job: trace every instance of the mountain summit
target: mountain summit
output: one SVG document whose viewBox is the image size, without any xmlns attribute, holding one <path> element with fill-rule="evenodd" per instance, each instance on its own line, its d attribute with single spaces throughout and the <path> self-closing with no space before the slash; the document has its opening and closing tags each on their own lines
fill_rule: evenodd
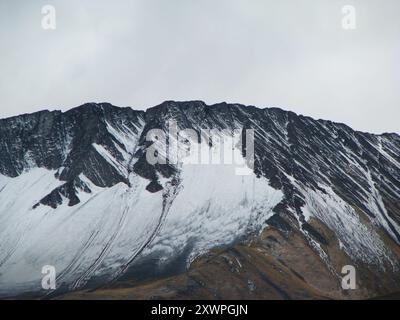
<svg viewBox="0 0 400 320">
<path fill-rule="evenodd" d="M 264 108 L 224 103 L 208 105 L 200 101 L 179 102 L 168 101 L 145 111 L 137 111 L 104 103 L 89 103 L 65 112 L 43 111 L 0 120 L 0 296 L 13 296 L 29 292 L 41 293 L 42 266 L 55 266 L 59 293 L 105 287 L 96 297 L 115 296 L 120 286 L 132 286 L 131 298 L 172 297 L 209 298 L 301 298 L 317 297 L 336 298 L 363 298 L 400 291 L 400 136 L 393 134 L 377 135 L 355 131 L 343 124 L 314 119 L 276 108 Z M 225 132 L 254 130 L 254 168 L 248 176 L 235 175 L 234 164 L 150 164 L 145 156 L 152 144 L 147 138 L 152 129 L 166 132 L 172 120 L 179 130 L 189 129 L 198 132 L 209 129 Z M 346 291 L 341 286 L 343 266 L 355 266 L 358 289 Z M 79 298 L 91 294 L 78 291 Z"/>
</svg>

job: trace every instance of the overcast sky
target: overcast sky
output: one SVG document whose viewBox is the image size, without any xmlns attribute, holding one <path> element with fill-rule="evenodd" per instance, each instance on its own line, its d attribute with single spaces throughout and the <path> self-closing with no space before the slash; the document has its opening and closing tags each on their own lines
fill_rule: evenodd
<svg viewBox="0 0 400 320">
<path fill-rule="evenodd" d="M 116 105 L 144 109 L 168 100 L 203 100 L 210 104 L 223 101 L 254 105 L 260 107 L 277 106 L 302 114 L 346 123 L 356 129 L 378 133 L 387 132 L 400 132 L 400 0 L 394 0 L 180 0 L 67 0 L 0 0 L 0 117 L 47 109 L 68 109 L 86 102 L 110 102 Z M 354 31 L 342 28 L 343 5 L 352 5 L 356 8 L 357 27 Z M 42 5 L 53 5 L 56 10 L 56 30 L 42 29 Z"/>
</svg>

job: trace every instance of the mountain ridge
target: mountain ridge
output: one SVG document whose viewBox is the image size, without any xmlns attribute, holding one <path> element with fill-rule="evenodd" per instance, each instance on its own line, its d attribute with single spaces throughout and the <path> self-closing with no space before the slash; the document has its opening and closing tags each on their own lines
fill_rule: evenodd
<svg viewBox="0 0 400 320">
<path fill-rule="evenodd" d="M 137 112 L 141 112 L 145 113 L 149 110 L 170 103 L 200 103 L 206 105 L 204 106 L 213 107 L 221 105 L 236 105 L 242 107 L 250 108 L 254 108 L 260 110 L 276 110 L 289 113 L 292 113 L 297 116 L 311 119 L 315 121 L 320 121 L 330 123 L 337 125 L 342 125 L 347 127 L 351 129 L 356 132 L 361 133 L 369 134 L 377 136 L 393 135 L 400 138 L 400 133 L 395 132 L 391 132 L 373 133 L 372 132 L 354 129 L 349 125 L 343 122 L 330 120 L 321 118 L 317 118 L 299 113 L 289 110 L 287 110 L 283 107 L 277 107 L 273 106 L 269 107 L 259 107 L 252 105 L 243 104 L 237 103 L 230 103 L 223 101 L 211 104 L 207 104 L 201 100 L 166 100 L 161 103 L 157 105 L 143 109 L 138 109 L 134 107 L 130 106 L 125 106 L 123 107 L 115 105 L 109 102 L 86 102 L 76 107 L 63 111 L 60 109 L 45 109 L 32 112 L 24 113 L 0 118 L 0 121 L 5 120 L 10 120 L 14 118 L 24 117 L 34 115 L 40 113 L 51 113 L 55 112 L 64 113 L 87 106 L 94 105 L 100 106 L 103 105 L 109 105 L 109 106 L 121 109 L 130 109 Z"/>
<path fill-rule="evenodd" d="M 249 254 L 259 261 L 258 268 L 273 260 L 288 273 L 287 265 L 303 277 L 309 286 L 317 289 L 321 297 L 332 291 L 334 297 L 343 297 L 344 293 L 340 286 L 341 263 L 352 263 L 362 270 L 360 277 L 363 291 L 353 293 L 354 297 L 368 297 L 380 290 L 385 294 L 399 289 L 400 282 L 397 278 L 400 256 L 400 137 L 396 134 L 378 135 L 356 131 L 346 125 L 325 120 L 317 120 L 277 108 L 263 108 L 223 103 L 208 105 L 201 101 L 166 101 L 145 111 L 117 107 L 107 103 L 100 104 L 88 103 L 66 111 L 43 111 L 0 120 L 0 250 L 0 296 L 3 287 L 7 294 L 16 290 L 39 290 L 40 265 L 55 265 L 59 271 L 57 281 L 70 290 L 103 284 L 130 276 L 137 280 L 154 279 L 187 269 L 216 248 L 249 245 Z M 176 121 L 179 129 L 193 129 L 197 132 L 204 128 L 254 130 L 254 168 L 249 176 L 240 177 L 234 174 L 235 165 L 215 165 L 149 164 L 145 157 L 150 145 L 145 136 L 152 129 L 166 130 L 170 120 Z M 316 272 L 325 276 L 316 277 L 298 262 L 317 265 Z M 216 259 L 214 267 L 222 273 L 231 269 L 220 268 L 221 261 L 227 261 L 223 254 Z M 258 278 L 262 287 L 270 285 L 265 275 Z M 378 283 L 371 280 L 383 271 L 384 276 Z M 307 252 L 307 257 L 299 256 L 298 250 Z M 235 256 L 235 251 L 228 250 L 226 254 Z M 258 257 L 254 252 L 264 252 Z M 212 142 L 208 149 L 216 147 Z M 255 274 L 266 272 L 260 269 Z"/>
</svg>

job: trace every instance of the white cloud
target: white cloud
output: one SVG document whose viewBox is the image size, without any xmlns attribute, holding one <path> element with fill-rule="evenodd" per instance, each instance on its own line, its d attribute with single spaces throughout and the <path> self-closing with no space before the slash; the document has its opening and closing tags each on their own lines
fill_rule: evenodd
<svg viewBox="0 0 400 320">
<path fill-rule="evenodd" d="M 48 1 L 0 0 L 0 117 L 48 108 L 65 110 L 88 101 L 108 101 L 116 105 L 146 108 L 167 100 L 185 100 L 200 99 L 210 103 L 224 101 L 255 105 L 260 107 L 277 106 L 310 116 L 344 122 L 356 129 L 378 133 L 388 131 L 400 132 L 398 122 L 400 115 L 400 92 L 397 87 L 400 82 L 399 44 L 400 22 L 397 16 L 400 4 L 397 0 L 352 0 L 283 0 L 277 1 L 255 0 L 144 0 L 111 2 L 106 0 L 66 1 L 54 0 L 50 2 L 57 9 L 57 30 L 45 32 L 41 27 L 41 9 Z M 357 13 L 357 30 L 345 31 L 341 28 L 342 8 L 346 3 L 355 6 Z"/>
</svg>

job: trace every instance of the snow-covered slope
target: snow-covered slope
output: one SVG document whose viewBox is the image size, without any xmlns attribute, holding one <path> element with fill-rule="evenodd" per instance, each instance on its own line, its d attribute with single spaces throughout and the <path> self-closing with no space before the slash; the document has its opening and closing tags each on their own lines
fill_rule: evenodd
<svg viewBox="0 0 400 320">
<path fill-rule="evenodd" d="M 329 247 L 333 245 L 315 225 L 316 220 L 334 233 L 341 250 L 357 264 L 376 270 L 396 272 L 399 268 L 400 214 L 400 138 L 397 134 L 374 135 L 357 132 L 344 125 L 300 116 L 278 109 L 260 109 L 238 105 L 221 104 L 208 106 L 201 102 L 166 102 L 145 112 L 103 104 L 87 104 L 64 113 L 47 111 L 1 120 L 0 133 L 0 295 L 12 295 L 41 289 L 42 267 L 50 264 L 56 267 L 58 285 L 64 288 L 79 288 L 91 283 L 106 283 L 130 272 L 140 277 L 140 266 L 151 264 L 156 271 L 178 260 L 186 267 L 197 257 L 213 248 L 251 240 L 266 228 L 274 226 L 284 233 L 293 228 L 300 231 L 310 246 L 329 269 L 335 272 L 335 257 L 330 255 Z M 167 130 L 169 121 L 175 121 L 180 129 L 255 129 L 255 171 L 245 176 L 236 175 L 234 164 L 193 165 L 171 164 L 153 166 L 146 161 L 146 151 L 150 145 L 145 136 L 152 129 Z"/>
</svg>

